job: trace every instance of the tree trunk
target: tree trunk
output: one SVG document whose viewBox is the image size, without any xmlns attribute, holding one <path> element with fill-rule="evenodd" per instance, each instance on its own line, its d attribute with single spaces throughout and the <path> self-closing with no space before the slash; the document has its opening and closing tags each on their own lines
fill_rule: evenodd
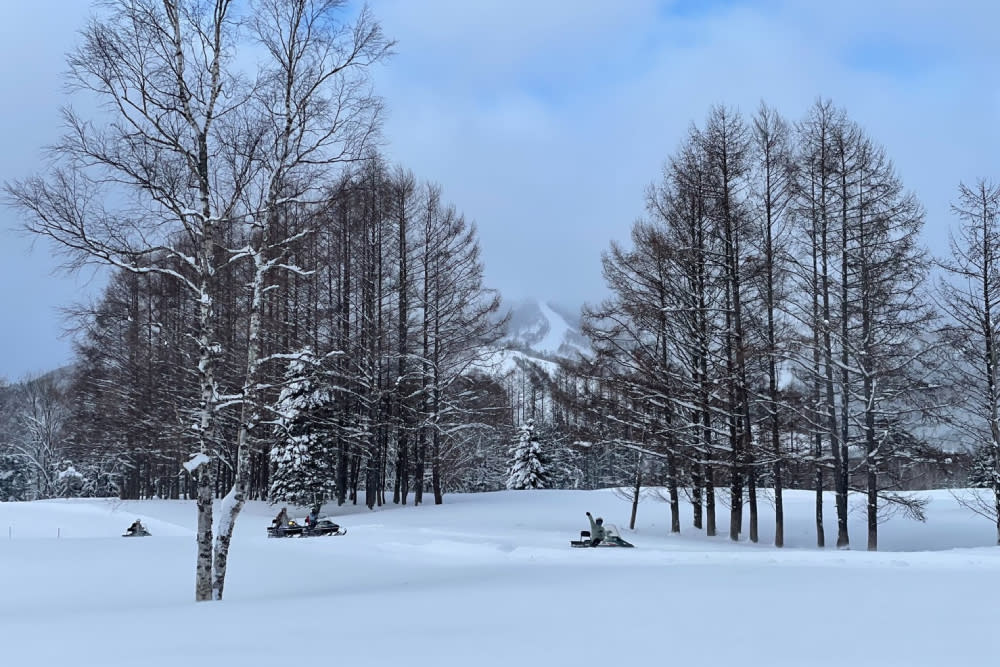
<svg viewBox="0 0 1000 667">
<path fill-rule="evenodd" d="M 827 237 L 826 223 L 824 220 L 822 234 L 822 248 L 821 264 L 822 268 L 823 346 L 826 394 L 825 399 L 827 422 L 831 443 L 831 452 L 833 460 L 838 531 L 837 548 L 849 548 L 849 541 L 847 519 L 847 489 L 843 484 L 845 479 L 842 473 L 848 463 L 842 459 L 835 401 L 834 368 L 832 340 L 830 329 L 830 320 L 831 312 L 829 294 L 829 271 L 826 257 Z"/>
<path fill-rule="evenodd" d="M 692 465 L 692 492 L 693 520 L 693 527 L 700 530 L 703 526 L 703 486 L 701 470 L 702 470 L 702 464 L 696 460 Z"/>
<path fill-rule="evenodd" d="M 221 517 L 216 537 L 214 562 L 213 599 L 222 600 L 228 561 L 228 553 L 236 520 L 245 503 L 250 482 L 251 446 L 249 441 L 256 422 L 259 409 L 257 398 L 258 368 L 262 350 L 262 319 L 266 286 L 266 275 L 269 268 L 268 260 L 263 256 L 263 249 L 268 247 L 271 230 L 276 223 L 272 213 L 267 222 L 259 246 L 252 255 L 254 262 L 254 276 L 251 286 L 245 379 L 242 394 L 241 412 L 237 438 L 237 460 L 233 486 L 222 502 Z M 277 191 L 270 194 L 270 201 L 277 200 Z"/>
<path fill-rule="evenodd" d="M 680 520 L 678 483 L 676 467 L 676 459 L 673 453 L 668 453 L 667 461 L 668 469 L 668 475 L 667 482 L 670 506 L 671 518 L 671 533 L 679 533 L 681 529 Z"/>
<path fill-rule="evenodd" d="M 208 151 L 205 134 L 198 136 L 199 156 L 198 172 L 200 185 L 202 228 L 203 235 L 199 251 L 200 286 L 198 339 L 199 345 L 199 376 L 201 397 L 198 433 L 200 453 L 212 460 L 214 456 L 212 439 L 214 435 L 216 402 L 215 361 L 219 352 L 213 338 L 213 319 L 215 256 L 215 228 L 212 222 L 209 192 Z M 214 498 L 215 477 L 211 463 L 204 463 L 198 468 L 197 535 L 198 552 L 196 567 L 196 601 L 207 601 L 212 599 L 213 502 Z"/>
<path fill-rule="evenodd" d="M 214 479 L 212 464 L 206 463 L 199 467 L 196 473 L 198 482 L 197 515 L 197 552 L 196 575 L 196 601 L 212 601 L 213 585 L 212 579 L 213 565 L 213 544 L 212 540 L 213 532 L 213 498 Z"/>
<path fill-rule="evenodd" d="M 825 548 L 825 532 L 823 522 L 823 497 L 824 487 L 822 434 L 820 430 L 821 414 L 820 410 L 821 400 L 821 334 L 820 301 L 818 290 L 811 289 L 812 315 L 811 325 L 812 333 L 812 367 L 811 419 L 814 436 L 813 461 L 815 468 L 815 512 L 817 547 Z M 812 284 L 817 286 L 820 282 L 819 257 L 820 251 L 818 227 L 819 223 L 814 209 L 812 217 L 812 238 L 811 249 L 812 271 Z"/>
<path fill-rule="evenodd" d="M 705 485 L 706 507 L 706 536 L 713 536 L 717 535 L 714 481 L 714 472 L 711 463 L 711 455 L 709 452 L 705 466 Z"/>
<path fill-rule="evenodd" d="M 435 430 L 433 439 L 432 462 L 432 485 L 434 497 L 434 502 L 437 506 L 443 503 L 443 491 L 441 465 L 440 444 L 440 437 L 438 431 Z"/>
<path fill-rule="evenodd" d="M 642 474 L 643 458 L 640 452 L 637 461 L 633 489 L 633 494 L 631 512 L 629 526 L 629 530 L 634 530 L 638 506 L 640 498 L 642 482 Z"/>
</svg>

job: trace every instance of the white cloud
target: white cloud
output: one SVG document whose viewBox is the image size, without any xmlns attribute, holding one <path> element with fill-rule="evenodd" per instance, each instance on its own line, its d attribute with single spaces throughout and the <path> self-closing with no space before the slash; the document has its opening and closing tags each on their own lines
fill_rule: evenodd
<svg viewBox="0 0 1000 667">
<path fill-rule="evenodd" d="M 399 54 L 379 79 L 392 114 L 386 128 L 390 155 L 444 186 L 446 196 L 479 222 L 489 280 L 513 297 L 531 294 L 570 301 L 598 298 L 603 290 L 598 257 L 611 238 L 626 240 L 632 221 L 642 213 L 643 191 L 693 122 L 701 122 L 712 103 L 727 103 L 751 113 L 762 98 L 795 121 L 818 96 L 830 97 L 887 147 L 908 187 L 916 190 L 928 208 L 928 240 L 935 244 L 948 217 L 948 204 L 958 182 L 995 171 L 1000 139 L 996 130 L 998 53 L 989 27 L 1000 17 L 1000 9 L 909 1 L 822 3 L 742 3 L 693 16 L 673 17 L 653 3 L 584 3 L 570 12 L 564 3 L 454 2 L 409 2 L 402 0 L 374 6 L 388 33 L 400 39 Z"/>
</svg>

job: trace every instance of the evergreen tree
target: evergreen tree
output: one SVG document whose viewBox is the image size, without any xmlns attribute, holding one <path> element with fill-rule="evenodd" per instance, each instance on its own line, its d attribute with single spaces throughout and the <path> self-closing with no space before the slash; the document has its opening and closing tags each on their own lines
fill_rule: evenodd
<svg viewBox="0 0 1000 667">
<path fill-rule="evenodd" d="M 507 484 L 508 489 L 517 490 L 546 488 L 548 479 L 548 473 L 546 463 L 541 451 L 541 446 L 536 434 L 534 419 L 528 419 L 519 429 L 518 439 L 511 451 L 512 455 Z"/>
<path fill-rule="evenodd" d="M 981 445 L 972 450 L 972 460 L 966 483 L 968 487 L 976 489 L 989 489 L 993 487 L 994 475 L 993 467 L 994 457 L 994 448 L 989 445 Z"/>
<path fill-rule="evenodd" d="M 30 471 L 22 458 L 13 454 L 0 454 L 0 502 L 13 501 L 23 501 L 28 499 L 30 479 Z"/>
<path fill-rule="evenodd" d="M 545 471 L 545 480 L 547 488 L 573 489 L 581 487 L 584 475 L 581 469 L 581 454 L 571 446 L 571 440 L 566 438 L 563 430 L 558 423 L 544 422 L 535 426 L 536 437 L 545 443 L 546 449 L 543 460 Z"/>
<path fill-rule="evenodd" d="M 335 496 L 335 466 L 332 442 L 328 430 L 332 393 L 319 382 L 319 365 L 307 349 L 289 364 L 286 374 L 286 382 L 279 396 L 276 408 L 277 441 L 271 451 L 271 458 L 275 468 L 271 479 L 270 496 L 272 502 L 286 502 L 303 506 L 319 504 Z"/>
<path fill-rule="evenodd" d="M 56 480 L 54 490 L 56 496 L 61 498 L 82 497 L 86 480 L 84 475 L 77 470 L 70 460 L 64 460 L 54 475 Z"/>
</svg>

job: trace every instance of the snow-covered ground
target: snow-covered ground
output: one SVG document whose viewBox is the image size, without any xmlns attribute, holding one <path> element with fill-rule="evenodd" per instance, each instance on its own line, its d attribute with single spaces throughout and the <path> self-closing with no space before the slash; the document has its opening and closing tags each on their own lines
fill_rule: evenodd
<svg viewBox="0 0 1000 667">
<path fill-rule="evenodd" d="M 610 491 L 523 491 L 447 496 L 445 505 L 367 510 L 349 507 L 330 510 L 349 531 L 345 537 L 268 540 L 264 530 L 277 509 L 262 503 L 250 503 L 237 524 L 224 603 L 194 603 L 195 511 L 191 502 L 87 500 L 0 504 L 0 654 L 4 665 L 241 665 L 319 664 L 448 666 L 613 664 L 840 665 L 994 665 L 998 651 L 1000 556 L 990 524 L 958 506 L 948 492 L 932 492 L 927 525 L 896 518 L 881 526 L 880 553 L 866 553 L 860 512 L 851 527 L 857 550 L 813 549 L 812 495 L 792 492 L 786 498 L 786 550 L 766 546 L 772 535 L 769 507 L 763 507 L 760 545 L 706 537 L 691 528 L 688 507 L 681 536 L 670 536 L 667 505 L 646 499 L 640 507 L 637 531 L 622 531 L 637 549 L 570 549 L 567 542 L 586 527 L 585 510 L 626 526 L 630 504 Z M 119 536 L 138 516 L 154 536 L 127 540 Z M 832 497 L 827 504 L 827 538 L 835 538 Z M 729 524 L 720 507 L 719 527 Z"/>
</svg>

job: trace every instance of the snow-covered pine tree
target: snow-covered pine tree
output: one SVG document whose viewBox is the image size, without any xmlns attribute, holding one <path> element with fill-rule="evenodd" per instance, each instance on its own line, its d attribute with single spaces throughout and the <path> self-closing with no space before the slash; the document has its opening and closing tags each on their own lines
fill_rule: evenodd
<svg viewBox="0 0 1000 667">
<path fill-rule="evenodd" d="M 528 419 L 520 427 L 517 440 L 511 449 L 511 461 L 508 475 L 507 488 L 512 490 L 535 489 L 546 488 L 548 480 L 548 473 L 546 467 L 546 461 L 541 451 L 541 446 L 537 437 L 535 424 L 533 419 Z"/>
<path fill-rule="evenodd" d="M 584 474 L 581 468 L 582 458 L 579 452 L 572 447 L 562 425 L 547 420 L 541 423 L 535 422 L 535 436 L 537 440 L 545 444 L 545 451 L 543 455 L 543 463 L 545 470 L 545 487 L 555 489 L 573 489 L 580 488 L 583 482 Z"/>
<path fill-rule="evenodd" d="M 57 497 L 66 498 L 81 496 L 85 485 L 85 476 L 76 469 L 70 460 L 64 460 L 55 474 L 55 493 Z"/>
<path fill-rule="evenodd" d="M 28 500 L 30 480 L 30 471 L 23 458 L 9 453 L 0 454 L 0 502 Z"/>
<path fill-rule="evenodd" d="M 972 459 L 967 478 L 966 484 L 969 488 L 980 489 L 985 489 L 992 488 L 994 479 L 993 470 L 994 451 L 992 446 L 987 445 L 979 445 L 971 452 Z"/>
<path fill-rule="evenodd" d="M 286 502 L 302 506 L 320 504 L 335 495 L 335 465 L 334 448 L 330 445 L 329 422 L 328 418 L 332 401 L 332 392 L 320 382 L 319 365 L 310 350 L 305 350 L 289 364 L 285 376 L 286 383 L 281 391 L 275 408 L 277 413 L 276 425 L 277 439 L 271 451 L 271 458 L 275 467 L 271 480 L 269 497 L 272 502 Z"/>
</svg>

